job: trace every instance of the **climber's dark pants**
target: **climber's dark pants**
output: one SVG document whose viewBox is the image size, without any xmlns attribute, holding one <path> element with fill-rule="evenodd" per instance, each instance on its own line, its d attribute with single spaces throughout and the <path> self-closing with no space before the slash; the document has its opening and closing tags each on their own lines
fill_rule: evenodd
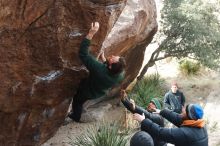
<svg viewBox="0 0 220 146">
<path fill-rule="evenodd" d="M 80 120 L 83 109 L 83 105 L 88 99 L 79 92 L 81 91 L 78 91 L 76 95 L 73 97 L 72 106 L 72 110 L 68 116 L 73 120 L 77 122 L 81 121 Z"/>
</svg>

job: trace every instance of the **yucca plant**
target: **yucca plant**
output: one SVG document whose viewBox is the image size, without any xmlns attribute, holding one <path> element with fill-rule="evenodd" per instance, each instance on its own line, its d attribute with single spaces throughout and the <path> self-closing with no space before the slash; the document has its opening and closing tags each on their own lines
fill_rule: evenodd
<svg viewBox="0 0 220 146">
<path fill-rule="evenodd" d="M 159 74 L 155 74 L 144 77 L 142 80 L 141 80 L 137 82 L 135 86 L 133 87 L 132 91 L 128 94 L 130 98 L 134 99 L 137 105 L 144 107 L 146 107 L 152 98 L 162 98 L 165 92 L 163 88 L 162 87 L 164 82 L 165 81 L 160 78 Z"/>
<path fill-rule="evenodd" d="M 105 123 L 103 122 L 102 124 L 98 124 L 91 126 L 88 128 L 86 133 L 77 137 L 75 141 L 70 142 L 69 144 L 73 146 L 126 146 L 128 139 L 127 133 L 121 132 L 120 129 L 120 125 L 116 123 Z"/>
</svg>

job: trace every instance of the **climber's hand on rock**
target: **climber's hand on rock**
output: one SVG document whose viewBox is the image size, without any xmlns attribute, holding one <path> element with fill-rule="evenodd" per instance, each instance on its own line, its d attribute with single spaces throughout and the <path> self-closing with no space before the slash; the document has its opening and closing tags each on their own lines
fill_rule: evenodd
<svg viewBox="0 0 220 146">
<path fill-rule="evenodd" d="M 103 50 L 101 53 L 101 58 L 103 62 L 106 62 L 105 54 Z"/>
<path fill-rule="evenodd" d="M 95 23 L 91 23 L 91 27 L 87 36 L 86 37 L 86 38 L 91 40 L 94 35 L 99 29 L 99 22 L 93 22 Z"/>
</svg>

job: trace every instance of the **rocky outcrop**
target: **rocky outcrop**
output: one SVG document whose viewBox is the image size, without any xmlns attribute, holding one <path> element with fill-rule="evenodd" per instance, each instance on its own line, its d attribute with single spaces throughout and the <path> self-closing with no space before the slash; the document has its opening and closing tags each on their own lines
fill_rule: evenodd
<svg viewBox="0 0 220 146">
<path fill-rule="evenodd" d="M 156 13 L 156 6 L 154 0 L 149 0 L 145 1 L 141 0 L 128 0 L 126 6 L 112 30 L 103 44 L 102 49 L 105 49 L 105 52 L 108 52 L 109 55 L 113 54 L 116 52 L 121 55 L 125 56 L 128 65 L 126 70 L 127 76 L 124 82 L 125 86 L 126 86 L 136 77 L 139 72 L 140 68 L 141 68 L 144 57 L 144 53 L 147 45 L 151 42 L 153 37 L 157 30 Z"/>
<path fill-rule="evenodd" d="M 81 63 L 78 57 L 78 51 L 80 42 L 87 32 L 92 21 L 97 21 L 101 22 L 101 26 L 100 30 L 95 36 L 91 46 L 92 54 L 97 55 L 101 49 L 105 49 L 106 55 L 115 54 L 125 56 L 127 63 L 125 85 L 132 81 L 137 74 L 141 66 L 143 59 L 145 47 L 151 40 L 157 28 L 156 19 L 156 10 L 154 0 L 145 1 L 141 0 L 129 0 L 126 6 L 126 0 L 41 0 L 37 1 L 31 0 L 5 0 L 0 2 L 0 69 L 0 77 L 1 81 L 0 88 L 0 145 L 23 146 L 39 145 L 52 136 L 63 122 L 71 100 L 75 93 L 81 79 L 86 77 L 88 73 Z"/>
</svg>

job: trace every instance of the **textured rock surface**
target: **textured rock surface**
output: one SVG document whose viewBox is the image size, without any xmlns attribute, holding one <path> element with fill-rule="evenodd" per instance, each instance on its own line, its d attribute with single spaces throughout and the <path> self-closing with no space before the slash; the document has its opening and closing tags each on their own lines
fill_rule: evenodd
<svg viewBox="0 0 220 146">
<path fill-rule="evenodd" d="M 126 71 L 126 78 L 123 83 L 123 86 L 127 86 L 130 82 L 134 80 L 138 73 L 141 68 L 144 57 L 144 54 L 146 47 L 151 41 L 153 37 L 157 30 L 156 13 L 156 5 L 154 0 L 128 0 L 126 6 L 123 11 L 115 25 L 110 33 L 103 43 L 102 48 L 106 52 L 110 55 L 116 52 L 120 55 L 125 57 L 128 65 Z M 109 93 L 109 96 L 115 95 L 120 89 L 120 88 L 116 88 Z"/>
<path fill-rule="evenodd" d="M 88 108 L 88 110 L 83 112 L 82 115 L 81 119 L 79 119 L 83 122 L 87 122 L 85 123 L 91 122 L 102 121 L 104 117 L 104 114 L 113 107 L 112 106 L 111 104 L 107 104 L 105 105 L 101 105 L 97 106 L 97 104 L 93 109 L 92 107 Z"/>
<path fill-rule="evenodd" d="M 157 28 L 156 19 L 156 12 L 155 5 L 153 0 L 146 1 L 140 0 L 128 1 L 128 5 L 125 8 L 126 0 L 41 0 L 37 1 L 31 0 L 16 0 L 12 1 L 6 0 L 0 0 L 0 69 L 0 78 L 1 82 L 0 87 L 0 145 L 20 146 L 38 145 L 42 143 L 53 135 L 59 127 L 63 121 L 71 99 L 74 94 L 81 79 L 88 74 L 78 58 L 78 49 L 80 42 L 88 31 L 91 22 L 95 20 L 101 22 L 101 27 L 94 39 L 91 48 L 93 53 L 97 55 L 101 49 L 105 49 L 107 55 L 116 54 L 125 56 L 128 63 L 127 74 L 125 82 L 127 84 L 134 79 L 140 69 L 144 54 L 145 47 L 151 40 Z M 119 17 L 122 11 L 122 15 Z"/>
</svg>

